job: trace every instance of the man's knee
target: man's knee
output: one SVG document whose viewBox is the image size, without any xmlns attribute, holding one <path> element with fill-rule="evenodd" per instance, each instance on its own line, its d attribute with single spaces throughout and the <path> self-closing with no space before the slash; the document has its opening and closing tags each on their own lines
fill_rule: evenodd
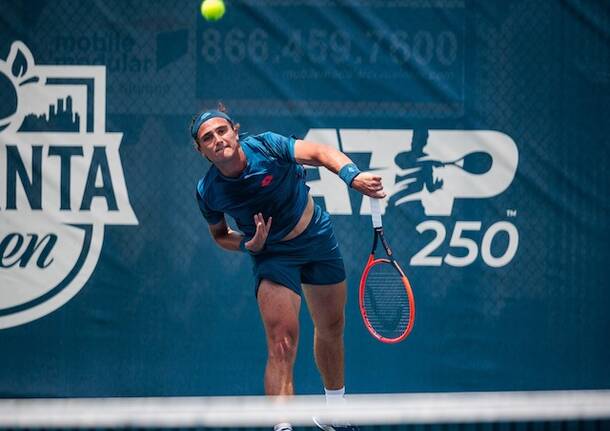
<svg viewBox="0 0 610 431">
<path fill-rule="evenodd" d="M 279 324 L 274 327 L 270 328 L 268 336 L 268 349 L 269 359 L 276 361 L 293 363 L 296 357 L 298 341 L 298 329 L 287 325 Z"/>
<path fill-rule="evenodd" d="M 341 338 L 343 335 L 345 323 L 345 319 L 343 313 L 328 319 L 324 319 L 326 320 L 317 324 L 315 328 L 318 336 L 323 339 L 334 339 Z"/>
</svg>

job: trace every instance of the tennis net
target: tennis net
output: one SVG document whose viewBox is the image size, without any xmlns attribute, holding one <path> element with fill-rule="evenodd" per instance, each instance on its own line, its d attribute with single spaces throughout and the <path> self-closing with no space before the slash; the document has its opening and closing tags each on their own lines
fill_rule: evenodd
<svg viewBox="0 0 610 431">
<path fill-rule="evenodd" d="M 296 429 L 317 430 L 312 418 L 356 425 L 361 431 L 468 430 L 610 430 L 610 390 L 589 391 L 556 391 L 449 393 L 375 395 L 352 395 L 345 406 L 333 407 L 327 406 L 322 396 L 299 396 L 290 398 L 248 397 L 201 397 L 131 398 L 29 399 L 0 399 L 0 429 L 89 429 L 102 430 L 125 429 L 180 429 L 249 430 L 270 429 L 278 422 L 290 422 Z"/>
</svg>

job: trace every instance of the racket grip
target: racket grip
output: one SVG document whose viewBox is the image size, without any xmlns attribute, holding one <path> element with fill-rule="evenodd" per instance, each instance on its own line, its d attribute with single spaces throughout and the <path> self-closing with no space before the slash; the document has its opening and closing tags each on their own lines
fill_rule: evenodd
<svg viewBox="0 0 610 431">
<path fill-rule="evenodd" d="M 381 210 L 380 203 L 380 199 L 378 199 L 370 197 L 370 202 L 372 219 L 373 227 L 375 228 L 382 227 Z"/>
</svg>

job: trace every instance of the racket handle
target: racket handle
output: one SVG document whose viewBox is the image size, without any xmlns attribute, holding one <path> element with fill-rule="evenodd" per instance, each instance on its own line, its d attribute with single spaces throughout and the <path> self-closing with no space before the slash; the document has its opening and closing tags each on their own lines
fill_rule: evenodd
<svg viewBox="0 0 610 431">
<path fill-rule="evenodd" d="M 380 199 L 378 199 L 370 197 L 370 202 L 372 219 L 373 227 L 376 228 L 382 227 L 381 210 L 380 203 Z"/>
</svg>

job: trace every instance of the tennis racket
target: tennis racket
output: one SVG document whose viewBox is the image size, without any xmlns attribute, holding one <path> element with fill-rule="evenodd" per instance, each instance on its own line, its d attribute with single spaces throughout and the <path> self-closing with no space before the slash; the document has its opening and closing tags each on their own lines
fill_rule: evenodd
<svg viewBox="0 0 610 431">
<path fill-rule="evenodd" d="M 366 327 L 373 337 L 384 343 L 397 343 L 406 338 L 412 330 L 415 316 L 415 306 L 413 293 L 408 279 L 396 260 L 384 235 L 382 224 L 379 200 L 374 198 L 370 198 L 374 236 L 372 249 L 367 263 L 362 274 L 359 290 L 359 302 L 361 314 Z M 376 258 L 375 254 L 379 241 L 382 245 L 386 255 L 382 258 Z"/>
</svg>

